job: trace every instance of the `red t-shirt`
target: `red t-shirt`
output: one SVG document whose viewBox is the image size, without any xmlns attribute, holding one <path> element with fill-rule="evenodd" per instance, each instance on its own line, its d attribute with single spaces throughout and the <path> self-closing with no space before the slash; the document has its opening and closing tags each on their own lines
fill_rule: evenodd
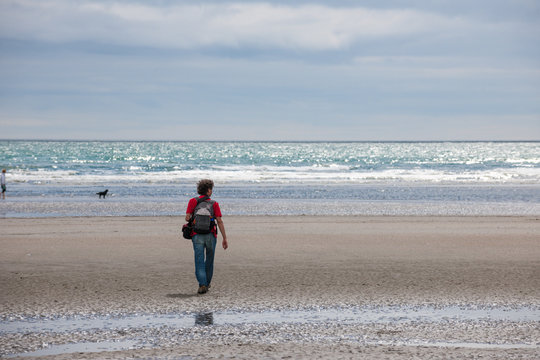
<svg viewBox="0 0 540 360">
<path fill-rule="evenodd" d="M 186 214 L 193 214 L 194 211 L 197 204 L 197 198 L 193 198 L 189 200 L 188 207 L 187 206 Z M 222 215 L 218 202 L 214 202 L 213 205 L 214 217 L 222 217 Z M 212 232 L 216 237 L 217 235 L 217 230 L 215 226 L 212 230 Z M 198 197 L 203 199 L 204 195 L 203 195 L 202 195 Z M 192 235 L 195 234 L 194 232 Z"/>
</svg>

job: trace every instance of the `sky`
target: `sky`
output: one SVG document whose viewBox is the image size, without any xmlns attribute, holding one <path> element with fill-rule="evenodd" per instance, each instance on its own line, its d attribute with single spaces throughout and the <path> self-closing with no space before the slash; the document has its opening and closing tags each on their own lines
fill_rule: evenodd
<svg viewBox="0 0 540 360">
<path fill-rule="evenodd" d="M 367 141 L 388 140 L 540 140 L 540 0 L 464 0 L 312 1 L 196 1 L 0 0 L 0 139 L 119 140 L 296 140 Z"/>
</svg>

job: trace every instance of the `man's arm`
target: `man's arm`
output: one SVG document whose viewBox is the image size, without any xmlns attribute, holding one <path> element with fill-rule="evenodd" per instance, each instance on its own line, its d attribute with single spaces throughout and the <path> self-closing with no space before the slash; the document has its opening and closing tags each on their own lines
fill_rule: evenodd
<svg viewBox="0 0 540 360">
<path fill-rule="evenodd" d="M 189 221 L 193 215 L 194 210 L 197 204 L 197 200 L 195 199 L 190 199 L 190 201 L 188 203 L 188 207 L 187 207 L 185 220 L 189 222 Z"/>
<path fill-rule="evenodd" d="M 220 217 L 216 217 L 218 227 L 221 233 L 223 238 L 222 243 L 223 249 L 225 249 L 225 251 L 228 247 L 227 237 L 224 224 L 222 218 Z"/>
</svg>

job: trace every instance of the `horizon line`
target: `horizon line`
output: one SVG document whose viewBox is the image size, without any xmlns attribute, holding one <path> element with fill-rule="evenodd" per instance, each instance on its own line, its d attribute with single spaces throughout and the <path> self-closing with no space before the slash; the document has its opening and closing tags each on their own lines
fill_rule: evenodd
<svg viewBox="0 0 540 360">
<path fill-rule="evenodd" d="M 498 142 L 502 143 L 519 142 L 540 142 L 540 139 L 532 140 L 521 139 L 515 140 L 501 139 L 479 140 L 481 139 L 463 140 L 458 139 L 450 140 L 428 140 L 424 139 L 416 140 L 394 140 L 390 139 L 384 140 L 323 140 L 303 140 L 299 139 L 293 140 L 290 139 L 286 140 L 271 140 L 273 139 L 265 140 L 235 139 L 231 140 L 218 139 L 210 140 L 169 140 L 143 139 L 56 139 L 52 138 L 48 139 L 17 138 L 11 139 L 4 139 L 0 138 L 0 141 L 15 141 L 68 142 L 213 142 L 217 143 L 222 142 L 245 142 L 274 143 L 360 143 L 434 143 L 451 142 L 455 143 L 482 142 Z"/>
</svg>

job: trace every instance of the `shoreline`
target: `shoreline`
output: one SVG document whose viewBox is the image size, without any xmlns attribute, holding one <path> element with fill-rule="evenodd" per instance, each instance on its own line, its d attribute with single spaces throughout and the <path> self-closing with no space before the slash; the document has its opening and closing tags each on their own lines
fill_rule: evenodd
<svg viewBox="0 0 540 360">
<path fill-rule="evenodd" d="M 136 314 L 156 317 L 160 314 L 215 314 L 217 324 L 176 329 L 160 326 L 141 327 L 47 332 L 0 334 L 0 355 L 42 349 L 44 344 L 58 344 L 136 340 L 137 347 L 88 352 L 50 355 L 55 358 L 103 358 L 190 356 L 194 358 L 239 358 L 291 356 L 298 359 L 330 358 L 344 350 L 350 357 L 384 358 L 394 351 L 397 358 L 421 356 L 444 359 L 449 357 L 536 358 L 540 352 L 538 322 L 446 319 L 404 322 L 344 324 L 336 320 L 285 324 L 267 322 L 259 323 L 219 324 L 219 316 L 236 311 L 256 317 L 271 311 L 282 313 L 302 309 L 316 314 L 318 309 L 379 309 L 383 314 L 390 309 L 413 309 L 420 308 L 439 309 L 528 309 L 537 314 L 540 307 L 540 216 L 225 216 L 224 220 L 229 240 L 229 249 L 225 251 L 218 245 L 213 283 L 210 292 L 202 296 L 197 295 L 191 242 L 180 237 L 180 228 L 184 221 L 181 216 L 127 217 L 107 217 L 9 218 L 1 220 L 0 287 L 1 321 L 94 318 L 114 319 Z M 148 336 L 157 339 L 153 346 L 145 343 Z M 499 348 L 485 349 L 486 344 L 500 344 Z M 209 340 L 211 353 L 205 351 Z"/>
<path fill-rule="evenodd" d="M 380 215 L 372 214 L 366 215 L 360 214 L 342 215 L 306 214 L 282 215 L 276 214 L 260 215 L 256 214 L 238 215 L 226 215 L 222 219 L 247 218 L 264 218 L 266 217 L 275 219 L 288 218 L 319 218 L 323 219 L 342 218 L 393 219 L 404 219 L 441 218 L 445 219 L 452 218 L 458 219 L 493 218 L 504 218 L 525 219 L 530 218 L 533 220 L 540 220 L 540 214 L 524 215 L 455 215 L 448 214 L 436 215 L 426 215 L 418 214 L 404 215 L 384 214 Z M 183 219 L 186 214 L 158 215 L 80 215 L 60 216 L 8 217 L 0 218 L 4 220 L 47 220 L 70 219 L 110 219 L 119 218 L 128 219 L 132 218 L 139 219 L 144 218 L 148 219 L 165 218 L 176 218 Z"/>
<path fill-rule="evenodd" d="M 379 216 L 392 217 L 405 217 L 410 216 L 423 217 L 540 217 L 540 203 L 472 203 L 464 202 L 386 202 L 351 200 L 324 201 L 318 200 L 298 200 L 286 202 L 282 199 L 270 200 L 261 200 L 260 204 L 237 200 L 231 201 L 223 200 L 224 205 L 222 209 L 227 216 L 239 216 L 244 217 L 251 216 L 262 217 L 271 216 L 280 217 L 301 216 L 308 217 L 312 216 L 375 217 Z M 72 202 L 68 201 L 46 202 L 16 202 L 7 200 L 0 208 L 0 219 L 44 218 L 97 217 L 139 217 L 184 216 L 185 210 L 185 202 L 170 201 L 166 202 L 144 201 L 134 202 L 110 201 Z"/>
</svg>

